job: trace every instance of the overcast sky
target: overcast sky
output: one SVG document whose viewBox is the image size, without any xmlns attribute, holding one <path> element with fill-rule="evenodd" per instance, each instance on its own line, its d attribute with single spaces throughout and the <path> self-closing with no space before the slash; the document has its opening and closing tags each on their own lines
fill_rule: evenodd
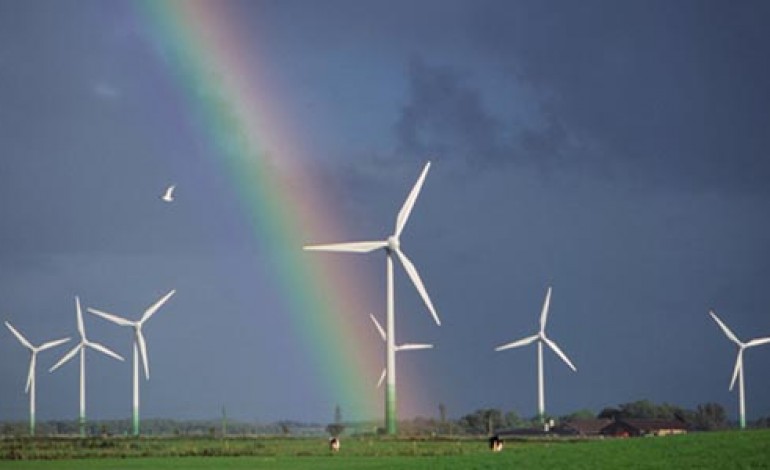
<svg viewBox="0 0 770 470">
<path fill-rule="evenodd" d="M 737 394 L 727 391 L 737 351 L 707 314 L 713 307 L 742 340 L 770 335 L 770 223 L 767 218 L 770 195 L 770 2 L 694 1 L 441 1 L 282 1 L 228 2 L 225 20 L 236 18 L 246 32 L 242 51 L 258 50 L 259 62 L 281 86 L 277 101 L 304 150 L 302 157 L 339 211 L 348 240 L 384 235 L 427 158 L 434 162 L 403 238 L 444 322 L 433 326 L 402 271 L 397 271 L 399 338 L 436 343 L 436 350 L 399 356 L 399 380 L 421 379 L 402 416 L 435 415 L 440 401 L 454 417 L 481 407 L 497 407 L 531 417 L 536 411 L 536 348 L 494 352 L 493 347 L 535 333 L 546 287 L 554 285 L 548 332 L 579 368 L 576 374 L 546 351 L 546 410 L 556 415 L 643 399 L 689 406 L 718 401 L 736 418 Z M 124 2 L 4 1 L 0 11 L 0 314 L 36 343 L 74 334 L 74 295 L 89 305 L 136 316 L 172 287 L 179 292 L 147 326 L 153 380 L 142 384 L 144 416 L 179 418 L 216 416 L 223 403 L 232 417 L 248 420 L 332 420 L 333 397 L 307 395 L 319 373 L 280 309 L 280 302 L 231 180 L 211 163 L 217 159 L 174 106 L 175 94 L 134 4 Z M 90 354 L 88 414 L 96 419 L 129 417 L 130 366 Z M 46 370 L 67 348 L 39 357 L 38 417 L 74 420 L 77 414 L 77 371 L 73 364 L 51 375 Z M 6 330 L 0 336 L 0 420 L 25 420 L 27 353 Z M 745 354 L 748 417 L 770 416 L 770 347 L 756 347 Z M 339 271 L 365 269 L 384 311 L 381 258 L 354 259 L 335 257 Z M 92 317 L 86 319 L 90 335 L 129 358 L 127 333 Z M 169 182 L 178 182 L 178 201 L 168 206 L 157 198 Z M 319 243 L 324 233 L 307 233 L 301 239 Z"/>
</svg>

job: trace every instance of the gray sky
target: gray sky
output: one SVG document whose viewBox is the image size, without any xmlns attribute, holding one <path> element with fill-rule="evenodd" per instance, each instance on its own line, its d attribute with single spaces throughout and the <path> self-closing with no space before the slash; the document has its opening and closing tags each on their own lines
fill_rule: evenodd
<svg viewBox="0 0 770 470">
<path fill-rule="evenodd" d="M 574 375 L 552 353 L 545 354 L 547 411 L 557 415 L 645 398 L 690 407 L 714 400 L 735 416 L 737 397 L 728 388 L 736 351 L 706 314 L 712 306 L 741 339 L 770 335 L 770 258 L 767 247 L 770 164 L 770 5 L 766 2 L 673 2 L 259 1 L 227 4 L 228 16 L 245 32 L 243 51 L 254 50 L 284 93 L 276 98 L 308 152 L 302 156 L 347 225 L 342 230 L 351 241 L 385 234 L 427 157 L 434 163 L 403 237 L 444 323 L 436 329 L 402 272 L 397 272 L 399 338 L 436 343 L 435 351 L 399 356 L 399 384 L 419 376 L 419 389 L 402 415 L 435 415 L 441 401 L 454 417 L 479 407 L 498 407 L 531 417 L 536 411 L 535 347 L 496 353 L 493 347 L 533 333 L 547 285 L 554 285 L 548 331 L 579 368 Z M 232 416 L 248 420 L 294 419 L 328 421 L 333 417 L 334 397 L 310 394 L 322 373 L 281 309 L 284 303 L 252 234 L 233 182 L 216 166 L 212 148 L 188 121 L 139 14 L 130 2 L 0 2 L 0 314 L 37 343 L 74 333 L 74 295 L 87 304 L 135 317 L 172 287 L 179 292 L 147 326 L 153 380 L 142 384 L 142 415 L 177 418 L 215 416 L 223 402 Z M 90 354 L 88 414 L 95 419 L 129 417 L 130 366 Z M 53 374 L 45 372 L 67 348 L 39 357 L 38 417 L 70 419 L 77 415 L 77 371 L 72 364 Z M 25 419 L 28 405 L 23 391 L 28 355 L 7 331 L 0 338 L 0 420 Z M 757 347 L 744 356 L 749 417 L 770 416 L 770 348 Z M 128 333 L 91 317 L 86 319 L 89 335 L 129 357 Z M 341 272 L 363 270 L 381 288 L 381 259 L 334 259 Z M 169 181 L 179 184 L 178 201 L 168 206 L 157 199 Z M 362 331 L 369 328 L 366 312 L 347 312 Z M 301 235 L 306 242 L 324 242 L 322 232 Z"/>
</svg>

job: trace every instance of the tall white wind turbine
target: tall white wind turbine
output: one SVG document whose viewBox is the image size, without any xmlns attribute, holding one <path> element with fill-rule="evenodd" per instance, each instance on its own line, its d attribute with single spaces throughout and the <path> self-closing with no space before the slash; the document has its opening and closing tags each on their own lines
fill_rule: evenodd
<svg viewBox="0 0 770 470">
<path fill-rule="evenodd" d="M 418 344 L 409 343 L 401 345 L 395 345 L 395 351 L 397 352 L 407 350 L 412 350 L 429 349 L 433 348 L 433 344 Z M 383 341 L 387 343 L 387 335 L 385 331 L 379 323 L 374 315 L 370 314 L 370 317 L 379 333 Z M 381 386 L 386 377 L 387 369 L 383 368 L 379 379 L 377 385 L 378 389 Z"/>
<path fill-rule="evenodd" d="M 70 337 L 51 341 L 44 343 L 37 347 L 33 345 L 17 330 L 6 320 L 5 324 L 9 330 L 13 333 L 22 345 L 30 351 L 30 362 L 26 385 L 25 392 L 29 394 L 29 403 L 30 435 L 34 436 L 35 432 L 35 397 L 36 387 L 35 382 L 37 354 L 42 351 L 49 349 L 70 341 Z"/>
<path fill-rule="evenodd" d="M 76 308 L 77 326 L 81 339 L 77 346 L 76 346 L 61 358 L 48 372 L 52 372 L 71 359 L 80 351 L 80 405 L 79 424 L 81 436 L 85 436 L 86 409 L 85 406 L 85 354 L 86 348 L 90 348 L 114 358 L 123 361 L 124 359 L 119 355 L 101 344 L 88 340 L 86 336 L 79 297 L 75 296 Z"/>
<path fill-rule="evenodd" d="M 411 211 L 418 196 L 430 166 L 428 161 L 398 214 L 396 220 L 394 233 L 384 240 L 351 242 L 317 245 L 307 245 L 302 248 L 306 250 L 357 253 L 367 253 L 380 249 L 384 249 L 386 256 L 386 367 L 387 385 L 385 391 L 385 413 L 386 429 L 388 434 L 396 434 L 396 397 L 395 348 L 393 261 L 394 256 L 398 258 L 431 314 L 437 325 L 441 325 L 439 318 L 421 279 L 411 260 L 405 255 L 400 246 L 400 236 L 409 217 Z"/>
<path fill-rule="evenodd" d="M 733 374 L 729 389 L 732 390 L 737 378 L 739 383 L 739 421 L 741 429 L 745 429 L 745 402 L 744 385 L 743 356 L 744 350 L 750 347 L 757 346 L 764 344 L 770 343 L 770 337 L 759 338 L 753 339 L 745 343 L 739 340 L 735 334 L 723 323 L 713 310 L 710 310 L 710 315 L 729 339 L 738 346 L 738 352 Z"/>
<path fill-rule="evenodd" d="M 537 341 L 538 351 L 538 416 L 543 424 L 545 421 L 545 409 L 544 386 L 543 363 L 543 343 L 549 346 L 572 370 L 576 372 L 576 368 L 570 360 L 557 344 L 547 337 L 545 332 L 547 319 L 550 303 L 552 289 L 549 285 L 542 309 L 540 320 L 540 329 L 537 334 L 503 345 L 494 349 L 498 351 L 525 346 Z"/>
<path fill-rule="evenodd" d="M 90 312 L 118 325 L 132 327 L 134 331 L 133 354 L 133 431 L 134 435 L 139 435 L 140 430 L 139 425 L 139 367 L 138 363 L 140 354 L 143 363 L 146 380 L 149 380 L 149 371 L 146 344 L 142 331 L 142 327 L 169 298 L 174 295 L 175 290 L 172 290 L 149 307 L 138 321 L 131 321 L 113 314 L 91 308 L 86 309 Z"/>
</svg>

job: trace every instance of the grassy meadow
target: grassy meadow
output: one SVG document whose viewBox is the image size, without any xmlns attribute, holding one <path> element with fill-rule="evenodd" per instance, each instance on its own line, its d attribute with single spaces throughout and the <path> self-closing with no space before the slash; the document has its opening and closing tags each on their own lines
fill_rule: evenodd
<svg viewBox="0 0 770 470">
<path fill-rule="evenodd" d="M 678 436 L 619 439 L 568 440 L 558 439 L 507 441 L 501 454 L 488 451 L 486 440 L 476 439 L 439 439 L 417 440 L 378 438 L 347 438 L 342 440 L 342 450 L 337 454 L 330 453 L 325 440 L 306 438 L 247 438 L 226 440 L 171 438 L 131 439 L 125 438 L 91 439 L 7 439 L 0 442 L 0 469 L 159 469 L 168 468 L 205 469 L 337 469 L 341 468 L 372 469 L 406 468 L 417 469 L 569 468 L 574 469 L 619 468 L 704 468 L 745 469 L 770 468 L 770 430 L 701 433 Z"/>
</svg>

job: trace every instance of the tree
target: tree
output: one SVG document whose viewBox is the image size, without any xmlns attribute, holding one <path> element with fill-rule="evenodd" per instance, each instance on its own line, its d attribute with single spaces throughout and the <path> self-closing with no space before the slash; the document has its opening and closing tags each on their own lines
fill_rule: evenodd
<svg viewBox="0 0 770 470">
<path fill-rule="evenodd" d="M 332 437 L 338 437 L 341 435 L 345 428 L 344 424 L 342 422 L 342 414 L 341 407 L 337 404 L 334 411 L 334 423 L 327 425 L 326 430 Z"/>
<path fill-rule="evenodd" d="M 724 408 L 719 403 L 706 403 L 704 404 L 699 404 L 696 409 L 693 420 L 695 428 L 699 430 L 709 431 L 713 430 L 724 429 L 727 425 L 727 420 Z"/>
<path fill-rule="evenodd" d="M 620 411 L 623 418 L 630 419 L 653 419 L 657 418 L 656 405 L 648 400 L 638 400 L 638 401 L 622 404 L 620 406 Z"/>
<path fill-rule="evenodd" d="M 505 427 L 510 428 L 517 428 L 525 426 L 526 422 L 520 416 L 516 411 L 511 410 L 505 414 L 504 419 L 504 423 Z"/>
<path fill-rule="evenodd" d="M 438 407 L 439 409 L 440 423 L 441 421 L 442 425 L 446 423 L 446 419 L 447 413 L 446 407 L 444 403 L 439 403 Z"/>
<path fill-rule="evenodd" d="M 621 404 L 618 408 L 606 407 L 599 413 L 598 418 L 615 420 L 620 419 L 646 419 L 675 421 L 680 421 L 684 423 L 690 423 L 694 421 L 695 417 L 695 413 L 679 406 L 667 403 L 656 404 L 648 400 L 637 400 L 637 401 Z"/>
<path fill-rule="evenodd" d="M 576 411 L 561 418 L 562 421 L 567 421 L 588 420 L 593 419 L 595 415 L 593 411 L 586 409 L 582 409 Z"/>
<path fill-rule="evenodd" d="M 227 418 L 226 409 L 224 405 L 222 407 L 222 437 L 225 438 L 227 434 Z"/>
<path fill-rule="evenodd" d="M 281 421 L 277 423 L 279 426 L 283 435 L 288 435 L 290 434 L 290 427 L 288 422 L 284 421 Z"/>
<path fill-rule="evenodd" d="M 490 409 L 486 411 L 487 429 L 487 435 L 493 435 L 495 430 L 499 428 L 503 425 L 503 416 L 501 410 L 497 409 Z"/>
<path fill-rule="evenodd" d="M 598 419 L 607 419 L 616 420 L 622 417 L 622 413 L 619 409 L 611 407 L 606 407 L 600 411 L 600 412 L 597 416 Z"/>
<path fill-rule="evenodd" d="M 458 423 L 467 433 L 474 434 L 492 434 L 494 430 L 503 426 L 503 419 L 502 412 L 498 409 L 478 409 L 473 413 L 463 416 Z"/>
<path fill-rule="evenodd" d="M 439 432 L 443 433 L 447 433 L 451 434 L 451 424 L 447 425 L 447 409 L 445 403 L 439 403 L 438 407 L 439 409 L 440 424 L 439 425 Z"/>
</svg>

